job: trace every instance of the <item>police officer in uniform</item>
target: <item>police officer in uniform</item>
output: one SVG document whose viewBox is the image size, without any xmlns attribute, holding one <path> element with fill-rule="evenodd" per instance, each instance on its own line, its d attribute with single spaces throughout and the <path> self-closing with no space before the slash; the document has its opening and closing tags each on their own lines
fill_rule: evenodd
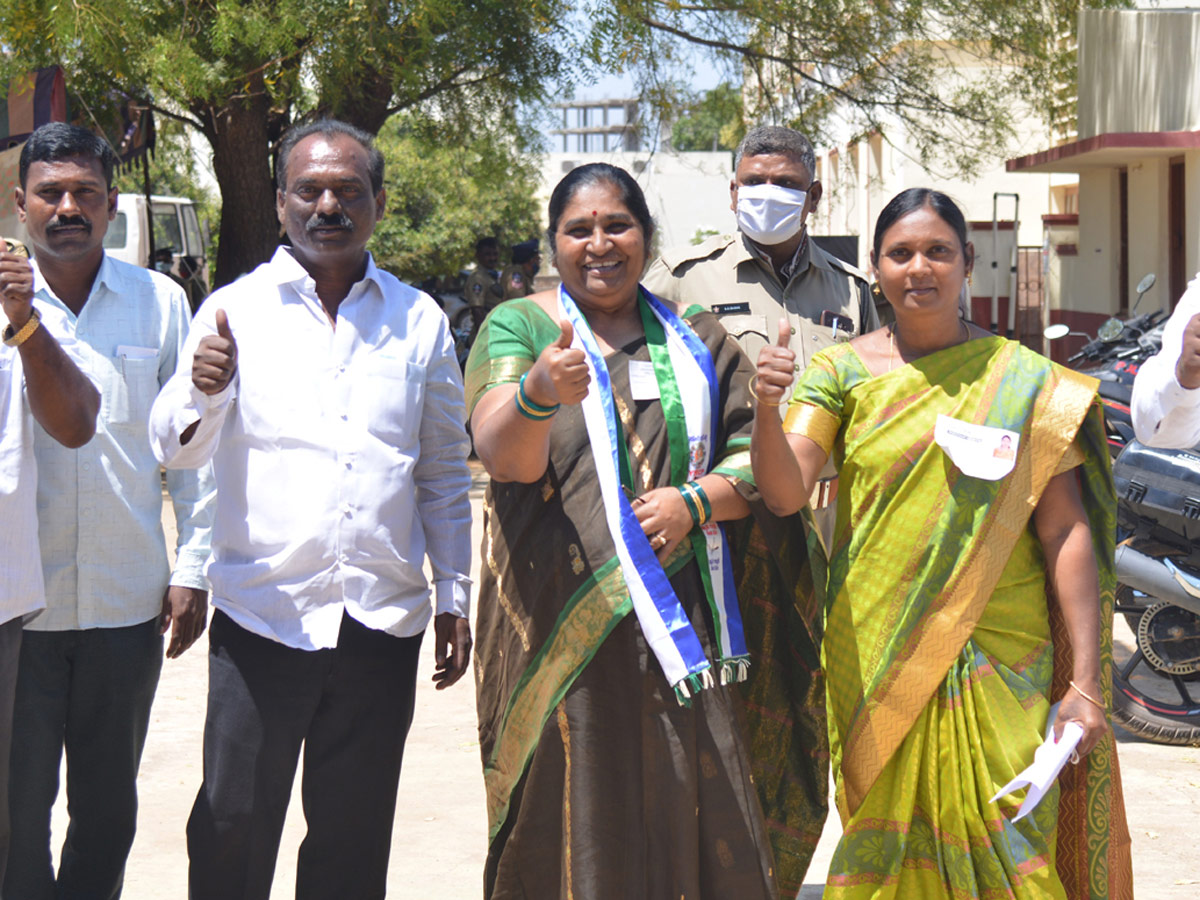
<svg viewBox="0 0 1200 900">
<path fill-rule="evenodd" d="M 777 338 L 781 317 L 790 321 L 797 372 L 821 349 L 878 327 L 878 318 L 866 278 L 857 269 L 819 249 L 807 234 L 806 221 L 821 197 L 822 185 L 814 179 L 815 155 L 808 139 L 791 129 L 771 126 L 752 129 L 736 150 L 731 195 L 739 233 L 713 238 L 697 246 L 668 251 L 650 267 L 643 280 L 648 290 L 685 308 L 694 304 L 711 309 L 754 363 L 762 348 Z M 786 803 L 771 814 L 785 816 L 787 828 L 771 838 L 780 864 L 787 867 L 787 880 L 801 882 L 827 813 L 828 749 L 820 739 L 826 728 L 819 660 L 821 619 L 803 597 L 807 538 L 806 511 L 783 518 L 773 516 L 761 501 L 751 501 L 752 518 L 733 525 L 730 534 L 751 657 L 750 696 L 787 696 L 794 733 L 807 736 L 779 749 L 771 771 L 755 772 L 765 807 L 785 795 Z M 811 501 L 814 520 L 827 548 L 833 533 L 836 471 L 828 464 Z M 748 706 L 748 737 L 754 743 L 773 728 L 760 726 Z M 805 837 L 799 841 L 780 836 L 785 830 Z M 764 619 L 757 611 L 766 606 L 773 610 Z M 764 406 L 756 414 L 776 414 Z"/>
<path fill-rule="evenodd" d="M 499 243 L 495 237 L 484 237 L 477 241 L 475 248 L 475 268 L 464 285 L 463 296 L 471 310 L 475 328 L 482 322 L 487 313 L 500 302 L 503 296 L 498 284 Z"/>
<path fill-rule="evenodd" d="M 527 296 L 533 291 L 533 280 L 540 267 L 541 260 L 538 240 L 530 240 L 512 246 L 512 263 L 502 271 L 499 282 L 504 300 Z"/>
<path fill-rule="evenodd" d="M 789 127 L 765 126 L 750 130 L 735 152 L 735 176 L 731 184 L 731 207 L 737 215 L 738 234 L 714 237 L 698 245 L 675 249 L 663 254 L 648 270 L 643 281 L 648 290 L 685 308 L 693 303 L 711 309 L 754 363 L 762 348 L 776 339 L 779 319 L 788 318 L 792 331 L 791 349 L 798 355 L 797 372 L 820 349 L 880 327 L 867 278 L 857 268 L 823 251 L 810 239 L 805 222 L 821 198 L 822 184 L 814 179 L 815 155 L 809 140 Z M 813 497 L 813 510 L 829 507 L 837 493 L 834 471 L 830 464 Z"/>
</svg>

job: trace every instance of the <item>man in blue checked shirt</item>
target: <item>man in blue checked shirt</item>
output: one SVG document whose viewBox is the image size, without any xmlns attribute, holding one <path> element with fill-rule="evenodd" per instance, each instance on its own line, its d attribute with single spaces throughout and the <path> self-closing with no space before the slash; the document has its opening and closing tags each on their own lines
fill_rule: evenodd
<svg viewBox="0 0 1200 900">
<path fill-rule="evenodd" d="M 39 473 L 37 508 L 47 609 L 25 626 L 18 668 L 11 767 L 12 845 L 2 896 L 28 900 L 119 897 L 137 821 L 136 777 L 162 661 L 164 632 L 171 629 L 168 657 L 182 654 L 204 630 L 208 592 L 203 570 L 208 554 L 213 491 L 210 469 L 168 473 L 167 486 L 174 503 L 179 535 L 177 566 L 171 574 L 161 524 L 162 502 L 160 470 L 149 445 L 148 422 L 152 401 L 174 371 L 190 322 L 183 290 L 167 277 L 113 259 L 103 252 L 103 237 L 116 211 L 117 193 L 111 182 L 116 156 L 104 140 L 83 129 L 58 123 L 38 128 L 21 151 L 16 199 L 34 251 L 34 304 L 48 330 L 68 347 L 79 368 L 100 388 L 102 402 L 95 438 L 82 449 L 66 449 L 38 428 L 33 440 Z M 51 863 L 50 818 L 64 749 L 68 766 L 67 790 L 70 818 L 57 875 Z"/>
</svg>

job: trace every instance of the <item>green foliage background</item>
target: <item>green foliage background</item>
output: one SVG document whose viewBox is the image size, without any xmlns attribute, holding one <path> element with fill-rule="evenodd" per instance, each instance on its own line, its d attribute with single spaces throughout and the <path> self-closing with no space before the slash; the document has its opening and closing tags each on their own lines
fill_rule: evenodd
<svg viewBox="0 0 1200 900">
<path fill-rule="evenodd" d="M 483 131 L 461 142 L 441 137 L 436 126 L 415 116 L 400 115 L 388 121 L 377 142 L 386 159 L 387 212 L 378 225 L 370 246 L 378 264 L 405 280 L 416 281 L 432 276 L 453 274 L 473 259 L 475 240 L 488 235 L 498 237 L 505 260 L 508 246 L 539 235 L 539 208 L 534 196 L 539 180 L 534 158 L 518 152 L 510 137 Z"/>
</svg>

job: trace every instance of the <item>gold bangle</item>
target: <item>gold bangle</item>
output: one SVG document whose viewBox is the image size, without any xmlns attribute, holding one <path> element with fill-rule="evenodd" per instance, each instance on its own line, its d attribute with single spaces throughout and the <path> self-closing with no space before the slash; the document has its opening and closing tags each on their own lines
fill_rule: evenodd
<svg viewBox="0 0 1200 900">
<path fill-rule="evenodd" d="M 19 331 L 15 331 L 11 323 L 3 330 L 3 343 L 8 346 L 18 347 L 30 338 L 39 326 L 41 315 L 35 306 L 31 311 L 31 316 Z"/>
<path fill-rule="evenodd" d="M 761 400 L 755 390 L 755 385 L 758 375 L 754 374 L 751 378 L 748 384 L 749 393 L 758 405 L 774 408 L 784 405 L 784 401 L 773 403 Z"/>
<path fill-rule="evenodd" d="M 1107 709 L 1105 705 L 1080 688 L 1073 680 L 1069 680 L 1068 684 L 1072 688 L 1081 696 L 1107 714 Z"/>
</svg>

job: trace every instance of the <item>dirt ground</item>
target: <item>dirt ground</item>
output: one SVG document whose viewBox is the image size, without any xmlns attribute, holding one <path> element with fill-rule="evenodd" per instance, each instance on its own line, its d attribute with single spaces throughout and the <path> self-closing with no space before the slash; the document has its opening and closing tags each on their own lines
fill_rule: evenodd
<svg viewBox="0 0 1200 900">
<path fill-rule="evenodd" d="M 414 723 L 408 740 L 398 800 L 388 884 L 390 897 L 400 900 L 470 900 L 481 896 L 481 873 L 486 850 L 485 805 L 474 710 L 474 692 L 468 676 L 448 691 L 436 692 L 429 679 L 433 671 L 432 649 L 424 644 Z M 140 776 L 141 807 L 138 834 L 128 863 L 124 900 L 183 900 L 186 896 L 187 858 L 183 830 L 201 778 L 201 745 L 206 693 L 206 638 L 180 659 L 165 661 Z M 1120 755 L 1129 824 L 1132 834 L 1137 897 L 1155 900 L 1194 900 L 1200 896 L 1200 859 L 1193 842 L 1200 817 L 1200 749 L 1150 745 L 1119 730 Z M 305 830 L 297 791 L 293 797 L 277 866 L 272 900 L 294 898 L 296 852 Z M 836 814 L 828 822 L 800 900 L 817 900 L 839 832 Z M 53 822 L 56 852 L 66 826 L 65 798 L 60 795 Z M 472 493 L 478 543 L 483 478 L 477 477 Z M 1127 629 L 1119 639 L 1131 640 Z"/>
</svg>

